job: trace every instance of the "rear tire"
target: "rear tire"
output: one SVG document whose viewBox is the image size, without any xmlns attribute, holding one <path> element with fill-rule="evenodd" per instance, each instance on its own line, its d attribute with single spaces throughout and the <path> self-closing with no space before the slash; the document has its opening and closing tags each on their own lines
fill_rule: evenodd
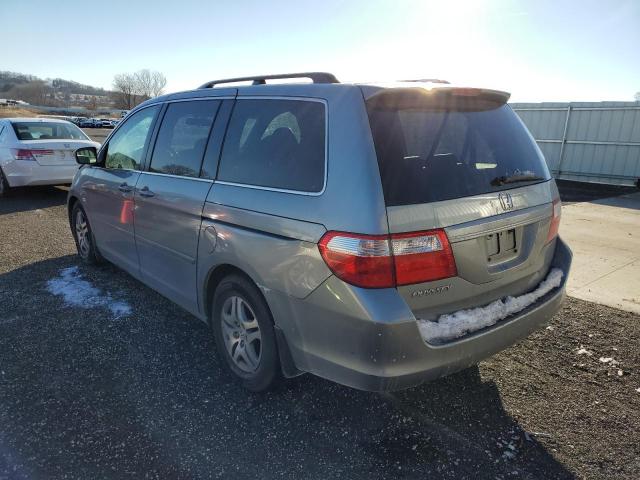
<svg viewBox="0 0 640 480">
<path fill-rule="evenodd" d="M 1 168 L 0 169 L 0 198 L 5 196 L 9 193 L 10 187 L 3 172 Z"/>
<path fill-rule="evenodd" d="M 73 235 L 79 256 L 84 263 L 91 264 L 97 264 L 102 263 L 103 259 L 99 253 L 95 245 L 95 239 L 87 216 L 85 211 L 78 201 L 72 208 L 71 219 L 71 226 Z"/>
<path fill-rule="evenodd" d="M 237 274 L 226 276 L 219 284 L 215 292 L 212 304 L 212 328 L 219 356 L 233 376 L 239 379 L 245 388 L 256 393 L 272 389 L 281 383 L 282 375 L 271 312 L 256 286 L 246 278 Z"/>
</svg>

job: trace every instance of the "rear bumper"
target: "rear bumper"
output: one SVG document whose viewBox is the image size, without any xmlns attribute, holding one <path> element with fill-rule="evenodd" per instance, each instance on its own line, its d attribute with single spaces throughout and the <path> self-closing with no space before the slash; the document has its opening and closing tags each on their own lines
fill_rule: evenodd
<svg viewBox="0 0 640 480">
<path fill-rule="evenodd" d="M 370 290 L 353 288 L 332 277 L 304 300 L 290 302 L 287 307 L 275 300 L 276 311 L 280 307 L 289 309 L 288 313 L 275 311 L 276 318 L 282 318 L 283 313 L 292 319 L 280 326 L 285 333 L 292 358 L 297 368 L 357 389 L 373 391 L 387 391 L 408 388 L 468 367 L 515 343 L 543 325 L 558 311 L 565 296 L 565 287 L 571 264 L 571 252 L 564 242 L 558 238 L 551 267 L 561 268 L 564 273 L 561 285 L 523 311 L 493 326 L 449 343 L 441 345 L 426 344 L 420 335 L 414 315 L 394 289 L 384 290 Z"/>
<path fill-rule="evenodd" d="M 11 187 L 47 185 L 70 184 L 79 167 L 77 164 L 43 166 L 34 161 L 13 161 L 2 165 L 3 172 L 8 182 Z"/>
</svg>

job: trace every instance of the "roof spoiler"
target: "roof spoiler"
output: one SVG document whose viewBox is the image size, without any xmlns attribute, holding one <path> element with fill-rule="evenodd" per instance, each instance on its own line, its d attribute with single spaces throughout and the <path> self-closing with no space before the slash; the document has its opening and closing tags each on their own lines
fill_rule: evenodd
<svg viewBox="0 0 640 480">
<path fill-rule="evenodd" d="M 452 83 L 448 81 L 443 79 L 430 78 L 426 78 L 424 79 L 408 79 L 400 80 L 400 82 L 405 82 L 426 83 L 430 83 L 444 84 L 448 84 Z"/>
<path fill-rule="evenodd" d="M 479 88 L 456 87 L 445 84 L 442 85 L 408 86 L 402 86 L 380 89 L 367 98 L 367 105 L 381 107 L 390 106 L 395 107 L 410 108 L 426 101 L 432 106 L 438 108 L 446 108 L 448 104 L 466 108 L 483 107 L 490 108 L 505 104 L 510 99 L 510 93 L 498 90 Z"/>
</svg>

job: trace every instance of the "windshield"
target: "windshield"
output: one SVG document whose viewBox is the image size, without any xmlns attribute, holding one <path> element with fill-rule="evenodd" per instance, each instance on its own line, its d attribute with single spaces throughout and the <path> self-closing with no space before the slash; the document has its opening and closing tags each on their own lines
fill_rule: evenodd
<svg viewBox="0 0 640 480">
<path fill-rule="evenodd" d="M 479 109 L 447 107 L 431 108 L 427 105 L 408 105 L 404 102 L 400 105 L 368 105 L 370 123 L 378 159 L 385 198 L 387 206 L 425 203 L 469 196 L 517 187 L 550 179 L 550 175 L 542 154 L 515 113 L 506 105 L 485 105 Z"/>
<path fill-rule="evenodd" d="M 80 129 L 71 123 L 51 122 L 13 122 L 12 125 L 18 139 L 23 140 L 87 140 L 88 138 Z"/>
</svg>

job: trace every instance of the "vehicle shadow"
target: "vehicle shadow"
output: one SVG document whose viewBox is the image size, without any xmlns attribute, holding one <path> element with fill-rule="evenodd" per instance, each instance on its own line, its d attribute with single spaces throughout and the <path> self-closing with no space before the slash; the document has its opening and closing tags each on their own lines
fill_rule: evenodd
<svg viewBox="0 0 640 480">
<path fill-rule="evenodd" d="M 635 210 L 640 210 L 640 192 L 636 192 L 634 193 L 616 197 L 603 199 L 592 202 L 592 203 L 602 205 L 609 206 L 626 209 Z"/>
<path fill-rule="evenodd" d="M 556 181 L 562 202 L 568 204 L 579 202 L 593 202 L 636 193 L 639 191 L 637 187 L 613 185 L 584 182 L 580 182 L 556 179 Z"/>
<path fill-rule="evenodd" d="M 129 303 L 132 315 L 116 319 L 108 309 L 72 307 L 47 291 L 48 282 L 58 276 L 61 269 L 77 265 L 75 256 L 67 256 L 28 265 L 0 276 L 0 477 L 8 471 L 11 478 L 275 478 L 317 479 L 470 478 L 573 478 L 571 474 L 504 409 L 497 385 L 474 368 L 410 390 L 388 394 L 360 392 L 307 374 L 289 381 L 277 391 L 259 395 L 246 392 L 221 368 L 208 327 L 113 266 L 79 268 L 83 278 L 108 298 Z"/>
<path fill-rule="evenodd" d="M 0 198 L 0 215 L 42 209 L 65 204 L 68 191 L 67 187 L 41 186 L 27 187 L 12 188 L 5 197 Z"/>
</svg>

